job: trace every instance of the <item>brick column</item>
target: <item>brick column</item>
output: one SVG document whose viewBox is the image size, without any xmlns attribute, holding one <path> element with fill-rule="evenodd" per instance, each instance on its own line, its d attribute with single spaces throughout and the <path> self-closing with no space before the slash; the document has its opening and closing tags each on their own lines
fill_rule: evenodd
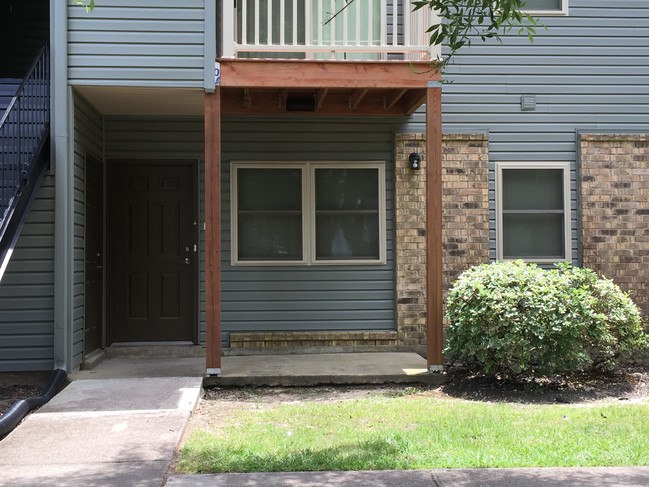
<svg viewBox="0 0 649 487">
<path fill-rule="evenodd" d="M 580 194 L 581 236 L 583 265 L 615 281 L 623 290 L 628 291 L 645 315 L 649 315 L 649 134 L 580 134 Z"/>
<path fill-rule="evenodd" d="M 424 350 L 426 342 L 426 267 L 425 234 L 425 134 L 419 133 L 396 133 L 395 138 L 395 166 L 396 272 L 397 326 L 399 346 L 409 349 L 416 348 Z M 465 269 L 475 264 L 489 262 L 488 183 L 488 138 L 486 134 L 445 134 L 443 140 L 443 214 L 444 286 L 447 290 L 451 282 Z M 408 157 L 413 151 L 422 155 L 422 169 L 417 171 L 409 169 Z"/>
</svg>

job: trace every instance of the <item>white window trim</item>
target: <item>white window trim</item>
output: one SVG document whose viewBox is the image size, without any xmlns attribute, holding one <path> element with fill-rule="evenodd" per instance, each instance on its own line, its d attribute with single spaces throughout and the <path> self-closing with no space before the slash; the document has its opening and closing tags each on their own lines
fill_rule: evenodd
<svg viewBox="0 0 649 487">
<path fill-rule="evenodd" d="M 572 219 L 571 197 L 570 162 L 531 162 L 527 163 L 517 162 L 496 162 L 496 179 L 495 183 L 496 195 L 496 232 L 497 238 L 496 243 L 497 259 L 501 261 L 514 260 L 518 259 L 504 258 L 503 253 L 503 207 L 502 174 L 502 169 L 559 169 L 563 171 L 564 222 L 564 254 L 563 258 L 554 259 L 550 258 L 532 258 L 522 259 L 528 262 L 543 264 L 547 263 L 564 262 L 570 262 L 572 258 L 571 218 Z"/>
<path fill-rule="evenodd" d="M 561 8 L 558 10 L 523 10 L 524 13 L 529 14 L 533 16 L 567 16 L 569 13 L 569 0 L 562 0 L 561 4 Z"/>
<path fill-rule="evenodd" d="M 230 172 L 230 208 L 231 266 L 317 266 L 340 265 L 354 266 L 361 265 L 383 265 L 387 263 L 386 204 L 385 161 L 368 161 L 364 162 L 354 161 L 284 161 L 231 161 Z M 302 260 L 246 260 L 242 261 L 238 259 L 238 201 L 237 176 L 239 168 L 257 168 L 266 169 L 273 168 L 284 169 L 297 168 L 301 170 L 302 179 Z M 315 254 L 315 212 L 315 170 L 324 168 L 367 169 L 378 169 L 379 215 L 379 258 L 371 260 L 350 259 L 334 260 L 317 260 Z"/>
</svg>

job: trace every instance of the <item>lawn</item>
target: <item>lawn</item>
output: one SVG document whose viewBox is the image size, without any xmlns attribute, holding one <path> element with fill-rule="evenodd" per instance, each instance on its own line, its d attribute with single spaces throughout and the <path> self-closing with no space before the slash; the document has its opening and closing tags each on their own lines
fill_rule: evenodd
<svg viewBox="0 0 649 487">
<path fill-rule="evenodd" d="M 218 413 L 218 418 L 194 426 L 181 450 L 177 468 L 179 473 L 393 469 L 553 466 L 649 466 L 649 401 L 580 403 L 572 405 L 478 402 L 440 396 L 423 391 L 404 391 L 399 393 L 366 395 L 349 399 L 284 401 L 270 403 L 253 401 L 229 406 L 229 410 Z M 220 407 L 228 408 L 224 400 Z"/>
</svg>

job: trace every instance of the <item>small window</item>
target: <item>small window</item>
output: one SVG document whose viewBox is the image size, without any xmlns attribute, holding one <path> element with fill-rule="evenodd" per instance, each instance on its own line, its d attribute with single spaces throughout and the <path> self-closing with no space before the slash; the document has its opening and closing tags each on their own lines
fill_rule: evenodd
<svg viewBox="0 0 649 487">
<path fill-rule="evenodd" d="M 528 13 L 536 15 L 568 15 L 568 0 L 526 0 L 524 9 Z"/>
<path fill-rule="evenodd" d="M 367 169 L 323 168 L 316 167 L 314 171 L 315 185 L 315 257 L 316 261 L 337 260 L 380 260 L 380 216 L 378 171 L 374 168 Z"/>
<path fill-rule="evenodd" d="M 299 264 L 385 264 L 385 189 L 384 163 L 252 163 L 234 162 L 232 166 L 232 263 L 240 265 Z"/>
<path fill-rule="evenodd" d="M 535 262 L 552 262 L 570 260 L 570 210 L 569 163 L 542 163 L 526 164 L 498 163 L 497 169 L 498 213 L 498 259 L 522 259 Z"/>
<path fill-rule="evenodd" d="M 303 261 L 302 170 L 298 168 L 267 169 L 267 168 L 250 168 L 239 168 L 237 176 L 238 183 L 237 200 L 238 259 L 244 261 L 272 260 L 283 261 Z"/>
</svg>

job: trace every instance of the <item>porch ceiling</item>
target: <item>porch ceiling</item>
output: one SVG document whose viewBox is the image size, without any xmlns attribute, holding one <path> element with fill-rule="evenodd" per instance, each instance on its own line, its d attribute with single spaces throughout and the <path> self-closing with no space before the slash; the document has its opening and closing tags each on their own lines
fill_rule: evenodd
<svg viewBox="0 0 649 487">
<path fill-rule="evenodd" d="M 440 79 L 427 62 L 381 61 L 335 61 L 236 59 L 221 59 L 222 114 L 258 114 L 311 113 L 318 115 L 410 115 L 424 103 L 429 82 Z"/>
<path fill-rule="evenodd" d="M 102 115 L 111 116 L 203 116 L 204 108 L 204 89 L 141 87 L 99 86 L 75 86 L 76 90 L 94 106 Z"/>
</svg>

